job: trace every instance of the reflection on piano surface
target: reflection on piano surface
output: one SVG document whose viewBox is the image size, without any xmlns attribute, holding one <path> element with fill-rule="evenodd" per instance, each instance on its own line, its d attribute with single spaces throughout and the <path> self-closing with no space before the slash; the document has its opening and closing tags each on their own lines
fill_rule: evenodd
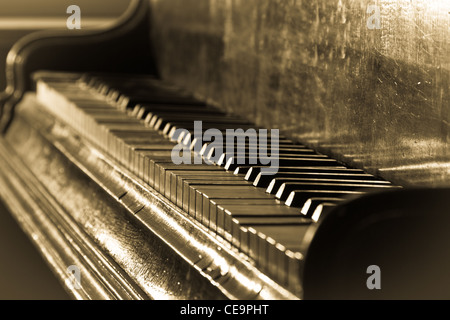
<svg viewBox="0 0 450 320">
<path fill-rule="evenodd" d="M 66 288 L 77 299 L 175 299 L 450 298 L 448 278 L 450 235 L 449 84 L 449 6 L 442 1 L 405 3 L 380 0 L 381 26 L 378 30 L 366 27 L 368 1 L 315 1 L 308 3 L 271 1 L 135 0 L 118 24 L 106 30 L 36 33 L 18 42 L 8 55 L 7 87 L 2 96 L 1 197 L 63 283 L 67 280 L 67 267 L 77 265 L 83 278 L 81 289 Z M 241 135 L 245 157 L 237 161 L 234 147 L 217 148 L 217 141 L 197 141 L 193 121 L 202 121 L 202 133 L 216 128 L 226 136 L 226 129 L 280 128 L 279 146 L 275 149 L 259 145 L 256 153 L 249 142 L 253 138 L 270 140 L 270 132 Z M 368 266 L 379 265 L 382 276 L 382 290 L 367 288 Z M 172 149 L 177 145 L 187 148 L 192 164 L 174 164 Z M 278 152 L 279 169 L 275 175 L 264 175 L 268 156 Z"/>
</svg>

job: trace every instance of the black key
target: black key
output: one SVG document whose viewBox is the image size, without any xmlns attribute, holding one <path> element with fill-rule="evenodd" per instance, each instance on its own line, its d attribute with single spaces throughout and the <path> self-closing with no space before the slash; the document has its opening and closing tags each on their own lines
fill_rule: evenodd
<svg viewBox="0 0 450 320">
<path fill-rule="evenodd" d="M 251 167 L 252 166 L 238 166 L 233 173 L 236 175 L 244 175 L 244 178 L 245 176 Z"/>
<path fill-rule="evenodd" d="M 185 128 L 189 127 L 194 125 L 194 121 L 201 121 L 206 124 L 209 123 L 219 123 L 228 124 L 226 123 L 234 124 L 249 125 L 248 121 L 237 118 L 230 117 L 218 112 L 206 110 L 201 113 L 192 113 L 188 110 L 184 111 L 180 111 L 169 114 L 164 114 L 156 112 L 152 112 L 147 115 L 149 119 L 151 115 L 151 119 L 147 121 L 148 125 L 152 127 L 156 130 L 160 130 L 164 128 L 169 123 L 186 123 Z"/>
<path fill-rule="evenodd" d="M 320 179 L 337 180 L 335 179 L 344 180 L 374 180 L 378 179 L 374 176 L 369 174 L 357 174 L 335 173 L 330 173 L 294 172 L 278 172 L 275 176 L 263 175 L 260 173 L 254 181 L 253 185 L 257 187 L 267 188 L 271 182 L 275 178 L 287 178 L 292 179 L 296 178 L 300 179 L 309 178 L 316 179 Z"/>
<path fill-rule="evenodd" d="M 323 202 L 325 203 L 320 203 L 315 209 L 311 217 L 312 220 L 316 222 L 317 222 L 321 219 L 322 219 L 332 211 L 337 205 L 337 203 L 333 202 Z"/>
<path fill-rule="evenodd" d="M 286 154 L 272 155 L 268 157 L 264 155 L 263 156 L 259 155 L 246 155 L 242 156 L 238 155 L 229 157 L 225 165 L 219 162 L 218 161 L 217 165 L 224 166 L 227 171 L 229 167 L 232 170 L 234 170 L 233 166 L 243 165 L 248 164 L 255 164 L 253 165 L 263 164 L 269 161 L 274 161 L 274 159 L 285 159 L 282 161 L 286 161 L 289 159 L 297 159 L 301 158 L 306 159 L 329 159 L 326 155 L 308 154 L 294 154 L 284 153 Z"/>
<path fill-rule="evenodd" d="M 174 134 L 186 131 L 192 134 L 194 134 L 195 127 L 193 122 L 168 122 L 163 129 L 163 133 L 167 135 L 170 139 L 175 141 L 179 141 L 179 136 Z M 234 129 L 232 130 L 241 129 L 247 129 L 252 128 L 252 125 L 244 124 L 231 124 L 233 123 L 226 124 L 219 122 L 203 122 L 202 125 L 202 137 L 205 130 L 212 129 L 217 129 L 223 132 L 228 129 Z"/>
<path fill-rule="evenodd" d="M 309 198 L 305 203 L 301 209 L 301 213 L 305 216 L 311 218 L 312 218 L 313 215 L 316 209 L 320 204 L 327 203 L 331 203 L 336 204 L 341 202 L 345 200 L 341 198 L 325 197 L 312 197 L 314 198 Z M 317 222 L 318 221 L 313 219 L 313 220 Z"/>
<path fill-rule="evenodd" d="M 311 158 L 329 158 L 325 155 L 320 155 L 314 152 L 313 150 L 300 148 L 296 149 L 282 146 L 278 149 L 276 154 L 271 148 L 267 149 L 267 147 L 263 149 L 257 144 L 251 148 L 247 147 L 240 150 L 236 149 L 229 154 L 225 147 L 223 149 L 223 153 L 217 157 L 217 165 L 223 166 L 227 164 L 230 160 L 234 162 L 237 157 L 243 156 L 249 159 L 262 156 L 263 157 L 271 156 L 273 157 L 277 154 L 281 157 L 285 156 L 288 157 L 295 156 L 299 156 Z"/>
<path fill-rule="evenodd" d="M 310 178 L 286 177 L 288 178 L 277 177 L 272 179 L 267 188 L 265 192 L 272 194 L 276 194 L 283 184 L 288 183 L 286 184 L 292 185 L 296 183 L 322 183 L 343 184 L 347 183 L 352 184 L 363 184 L 386 185 L 391 185 L 391 183 L 383 180 L 354 180 L 348 179 L 349 180 L 335 178 L 335 179 Z"/>
<path fill-rule="evenodd" d="M 200 106 L 178 105 L 166 105 L 168 104 L 161 105 L 155 104 L 151 105 L 139 104 L 135 106 L 134 114 L 141 119 L 146 119 L 150 113 L 153 118 L 153 116 L 164 117 L 168 116 L 169 117 L 175 115 L 173 114 L 185 113 L 201 115 L 202 114 L 209 114 L 224 115 L 224 113 L 216 109 L 205 106 Z"/>
<path fill-rule="evenodd" d="M 336 166 L 340 164 L 336 160 L 324 158 L 324 159 L 305 158 L 301 157 L 286 157 L 286 155 L 282 155 L 284 156 L 277 159 L 278 163 L 278 167 L 291 166 L 295 166 L 299 167 L 306 166 L 304 167 L 323 166 Z M 238 165 L 233 163 L 230 160 L 226 165 L 224 169 L 234 171 Z M 274 159 L 267 159 L 271 161 L 274 161 Z M 268 170 L 268 165 L 267 165 L 265 170 Z M 273 168 L 276 169 L 278 168 Z"/>
<path fill-rule="evenodd" d="M 396 186 L 390 185 L 381 184 L 347 183 L 330 183 L 332 182 L 324 183 L 295 182 L 290 183 L 285 181 L 281 186 L 276 194 L 276 198 L 285 201 L 293 190 L 308 190 L 312 189 L 317 190 L 329 190 L 352 191 L 367 191 L 365 192 L 373 191 L 379 189 L 397 188 Z"/>
<path fill-rule="evenodd" d="M 351 199 L 362 195 L 368 192 L 363 191 L 352 191 L 330 190 L 317 190 L 311 189 L 309 190 L 295 190 L 291 192 L 287 199 L 285 203 L 287 206 L 294 207 L 298 207 L 302 208 L 307 200 L 311 198 L 320 197 L 327 197 L 347 199 Z"/>
<path fill-rule="evenodd" d="M 145 96 L 123 95 L 119 98 L 118 103 L 122 110 L 131 109 L 138 104 L 166 104 L 171 105 L 175 104 L 184 105 L 207 105 L 203 102 L 201 102 L 193 98 L 185 97 L 178 97 L 171 94 L 159 93 L 161 94 L 155 93 L 153 95 L 151 94 Z"/>
<path fill-rule="evenodd" d="M 349 169 L 342 166 L 339 165 L 335 166 L 311 167 L 302 166 L 304 167 L 289 167 L 287 166 L 278 168 L 278 173 L 289 172 L 295 172 L 304 173 L 308 172 L 317 173 L 364 173 L 364 171 L 359 169 Z M 261 172 L 261 168 L 265 168 L 265 166 L 252 166 L 246 173 L 245 179 L 249 181 L 254 181 Z M 269 175 L 267 176 L 276 177 L 273 175 Z"/>
</svg>

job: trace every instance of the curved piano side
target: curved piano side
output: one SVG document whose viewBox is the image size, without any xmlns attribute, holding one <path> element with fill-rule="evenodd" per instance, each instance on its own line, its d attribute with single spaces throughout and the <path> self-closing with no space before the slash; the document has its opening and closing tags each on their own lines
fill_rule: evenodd
<svg viewBox="0 0 450 320">
<path fill-rule="evenodd" d="M 248 260 L 209 235 L 205 230 L 126 171 L 74 135 L 72 131 L 43 112 L 32 93 L 26 94 L 32 87 L 31 72 L 42 69 L 75 71 L 158 74 L 152 55 L 150 36 L 150 4 L 158 1 L 136 0 L 122 19 L 109 30 L 54 32 L 36 33 L 25 38 L 16 44 L 8 57 L 7 90 L 1 94 L 2 110 L 1 125 L 5 133 L 0 142 L 0 195 L 15 217 L 64 284 L 68 278 L 67 269 L 70 265 L 79 266 L 82 276 L 81 289 L 66 287 L 73 297 L 82 299 L 264 299 L 333 298 L 355 298 L 354 294 L 363 291 L 371 298 L 378 297 L 364 287 L 367 274 L 359 271 L 368 264 L 376 264 L 387 268 L 392 280 L 404 270 L 398 270 L 394 253 L 403 252 L 401 259 L 416 266 L 405 274 L 412 276 L 429 266 L 426 259 L 439 259 L 444 267 L 448 266 L 446 229 L 449 189 L 408 190 L 365 197 L 338 207 L 319 224 L 306 253 L 304 273 L 298 275 L 304 282 L 293 290 L 288 290 L 263 274 Z M 418 292 L 419 296 L 448 295 L 444 281 L 439 285 L 439 277 L 435 282 L 419 284 L 428 290 L 440 289 L 429 295 L 428 291 Z M 206 47 L 220 43 L 220 36 L 207 33 L 205 51 L 217 58 L 217 52 Z M 268 85 L 278 88 L 278 75 L 272 75 Z M 177 39 L 182 36 L 168 29 L 167 33 Z M 223 80 L 218 78 L 207 82 L 212 86 Z M 211 15 L 220 13 L 220 8 L 210 8 Z M 410 278 L 404 277 L 393 283 L 404 283 Z M 421 242 L 422 235 L 436 235 Z M 228 58 L 234 57 L 233 52 L 227 52 Z M 436 275 L 444 275 L 445 267 Z M 432 251 L 439 246 L 443 251 Z"/>
<path fill-rule="evenodd" d="M 8 53 L 6 69 L 6 89 L 0 94 L 1 112 L 1 126 L 3 131 L 7 130 L 8 126 L 14 115 L 14 107 L 22 98 L 26 91 L 32 89 L 31 73 L 38 70 L 53 70 L 76 71 L 105 72 L 157 74 L 156 67 L 152 58 L 149 30 L 150 9 L 148 1 L 133 0 L 125 13 L 115 22 L 107 28 L 94 28 L 83 30 L 40 31 L 28 35 L 18 41 Z"/>
</svg>

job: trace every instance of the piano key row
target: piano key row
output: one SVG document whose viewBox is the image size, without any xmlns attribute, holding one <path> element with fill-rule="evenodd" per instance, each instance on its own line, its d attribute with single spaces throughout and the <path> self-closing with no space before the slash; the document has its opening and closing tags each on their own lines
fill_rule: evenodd
<svg viewBox="0 0 450 320">
<path fill-rule="evenodd" d="M 147 91 L 141 89 L 138 100 L 132 87 L 123 89 L 120 81 L 113 82 L 119 89 L 114 88 L 106 81 L 86 77 L 77 83 L 51 84 L 41 85 L 40 92 L 55 90 L 61 93 L 73 103 L 63 104 L 66 108 L 54 110 L 79 132 L 105 151 L 147 183 L 208 228 L 210 232 L 226 240 L 228 244 L 246 254 L 255 261 L 258 266 L 273 276 L 280 282 L 289 286 L 299 285 L 289 275 L 300 268 L 301 260 L 302 240 L 312 221 L 318 221 L 321 215 L 347 197 L 357 196 L 369 191 L 392 186 L 360 170 L 346 168 L 333 159 L 317 154 L 312 150 L 281 137 L 279 151 L 280 168 L 276 176 L 269 178 L 261 173 L 261 165 L 249 165 L 256 155 L 246 144 L 244 148 L 246 156 L 244 165 L 237 164 L 234 157 L 226 153 L 218 154 L 205 143 L 199 151 L 192 124 L 193 120 L 206 120 L 206 128 L 251 128 L 250 124 L 237 118 L 227 116 L 221 112 L 190 99 L 182 105 L 182 99 L 172 99 L 173 91 L 169 90 L 166 94 L 156 93 L 148 88 L 158 87 L 155 81 L 150 81 Z M 190 161 L 199 161 L 203 165 L 174 165 L 171 156 L 175 143 L 181 143 L 194 152 L 190 154 Z M 301 209 L 289 208 L 274 198 L 273 193 L 287 204 Z M 188 129 L 184 135 L 174 136 L 178 128 Z M 267 188 L 267 193 L 260 189 L 253 186 Z M 80 88 L 88 89 L 79 94 Z M 235 175 L 225 171 L 234 171 Z M 229 201 L 241 201 L 234 204 Z M 143 101 L 148 104 L 137 104 Z"/>
<path fill-rule="evenodd" d="M 304 187 L 298 183 L 304 182 L 302 183 L 309 182 L 303 177 L 300 181 L 295 180 L 295 182 L 290 181 L 286 181 L 281 184 L 278 178 L 272 180 L 267 189 L 268 193 L 275 193 L 279 199 L 285 200 L 289 197 L 291 192 L 296 191 L 297 186 Z M 384 181 L 375 181 L 374 177 L 370 175 L 361 175 L 361 177 L 354 176 L 350 177 L 344 175 L 340 177 L 326 177 L 335 184 L 348 182 L 342 178 L 358 179 L 363 178 L 369 180 L 373 180 L 372 186 L 359 186 L 359 184 L 367 184 L 367 181 L 360 180 L 358 181 L 352 181 L 352 184 L 337 186 L 330 186 L 329 189 L 339 188 L 344 189 L 347 187 L 351 189 L 355 188 L 360 189 L 380 188 L 388 186 L 379 186 L 376 184 L 389 184 Z M 301 159 L 297 157 L 300 154 L 304 157 L 304 153 L 294 153 L 290 154 L 287 154 L 287 157 L 280 157 L 281 165 L 292 164 L 297 164 L 300 168 L 305 166 L 305 164 L 322 165 L 328 164 L 328 161 L 316 161 L 308 159 Z M 142 114 L 139 109 L 144 109 L 150 113 L 151 109 L 149 106 L 141 107 L 139 105 L 135 105 L 132 114 L 137 116 Z M 105 84 L 99 86 L 101 94 L 108 96 L 108 90 L 105 90 Z M 180 115 L 166 112 L 163 114 L 167 117 L 178 117 Z M 224 153 L 216 164 L 221 165 L 223 160 L 227 155 Z M 310 149 L 307 156 L 308 157 L 321 157 L 321 155 L 310 154 Z M 231 162 L 230 158 L 225 166 L 225 169 L 230 169 L 230 161 Z M 298 201 L 290 201 L 289 204 L 292 205 Z M 333 159 L 325 159 L 331 161 L 330 164 L 335 162 Z M 261 180 L 263 176 L 260 174 L 258 180 Z M 319 184 L 320 189 L 326 185 Z M 245 121 L 240 121 L 236 119 L 232 119 L 240 122 L 245 123 Z M 284 150 L 280 148 L 282 156 Z M 115 150 L 114 146 L 112 146 L 111 150 Z M 257 181 L 253 185 L 258 186 Z M 198 117 L 198 115 L 193 115 L 194 117 Z M 348 171 L 352 169 L 344 169 Z M 304 145 L 299 147 L 304 148 Z M 277 193 L 273 191 L 278 190 Z M 115 89 L 113 92 L 117 92 Z M 218 110 L 217 113 L 221 113 Z"/>
<path fill-rule="evenodd" d="M 87 108 L 77 108 L 80 101 L 76 104 L 70 103 L 46 104 L 47 108 L 53 106 L 53 112 L 61 117 L 84 136 L 90 138 L 94 143 L 110 153 L 118 160 L 126 164 L 128 162 L 128 168 L 143 178 L 157 190 L 167 195 L 170 189 L 169 185 L 165 189 L 165 181 L 164 177 L 169 175 L 170 169 L 178 171 L 182 169 L 189 169 L 190 173 L 197 171 L 205 173 L 215 171 L 216 175 L 213 180 L 205 181 L 201 185 L 207 186 L 208 192 L 211 186 L 217 179 L 218 173 L 225 175 L 234 183 L 252 186 L 242 178 L 236 181 L 237 177 L 215 166 L 181 166 L 173 164 L 166 150 L 160 150 L 158 145 L 147 155 L 139 149 L 140 153 L 130 152 L 135 157 L 131 161 L 122 157 L 121 147 L 128 146 L 125 142 L 120 144 L 118 138 L 134 138 L 145 137 L 146 143 L 151 143 L 150 136 L 157 144 L 168 140 L 161 140 L 159 136 L 151 135 L 149 130 L 135 129 L 136 122 L 131 128 L 125 118 L 118 117 L 111 122 L 98 121 L 100 117 L 91 117 L 93 112 L 84 112 Z M 208 201 L 202 199 L 203 194 L 196 188 L 190 188 L 188 182 L 185 183 L 183 178 L 183 188 L 175 188 L 178 192 L 180 206 L 185 208 L 198 220 L 214 227 L 213 233 L 217 234 L 228 240 L 229 245 L 239 249 L 253 259 L 262 270 L 270 273 L 277 281 L 291 287 L 293 279 L 289 285 L 286 281 L 287 274 L 291 274 L 293 270 L 287 270 L 284 266 L 299 268 L 296 264 L 301 262 L 294 253 L 279 250 L 280 245 L 275 246 L 276 242 L 271 238 L 260 232 L 248 232 L 246 227 L 240 225 L 239 221 L 234 217 L 232 212 L 219 206 L 216 210 L 209 209 L 213 212 L 217 212 L 212 223 L 207 210 Z M 252 220 L 261 225 L 262 220 L 249 217 L 245 222 L 248 228 L 259 226 L 252 224 Z M 275 255 L 279 255 L 276 263 L 270 263 L 266 261 L 267 257 Z M 296 218 L 303 222 L 303 228 L 308 227 L 308 221 L 304 218 L 299 219 L 298 212 L 295 212 Z M 237 198 L 241 195 L 227 193 L 226 197 Z M 39 91 L 55 90 L 41 85 Z M 152 144 L 145 144 L 145 150 L 153 149 Z M 83 102 L 88 101 L 89 96 L 83 96 Z M 261 193 L 267 201 L 272 199 L 266 195 Z M 182 197 L 179 193 L 180 189 L 185 191 Z M 111 110 L 103 105 L 100 109 Z M 220 195 L 224 196 L 223 191 L 219 191 Z M 274 217 L 268 215 L 267 220 Z M 270 272 L 265 266 L 270 266 Z M 242 212 L 239 216 L 246 216 Z M 121 128 L 127 128 L 123 132 Z M 204 209 L 201 204 L 205 203 Z"/>
<path fill-rule="evenodd" d="M 299 176 L 297 172 L 290 172 L 289 176 L 281 174 L 275 177 L 261 175 L 260 172 L 255 180 L 254 185 L 258 187 L 268 187 L 267 192 L 277 194 L 278 198 L 285 199 L 294 197 L 295 193 L 284 192 L 282 191 L 290 190 L 299 184 L 289 181 L 281 181 L 277 178 L 287 178 L 296 182 L 312 182 L 304 179 L 315 179 L 315 182 L 331 182 L 334 184 L 342 183 L 339 188 L 346 189 L 345 183 L 351 182 L 351 185 L 347 185 L 350 190 L 354 188 L 360 189 L 357 184 L 370 184 L 367 186 L 361 186 L 362 190 L 377 188 L 392 187 L 389 182 L 380 180 L 369 174 L 364 174 L 362 170 L 345 168 L 342 172 L 325 176 L 316 175 L 312 176 Z M 155 106 L 142 105 L 137 103 L 128 107 L 133 109 L 131 114 L 142 120 L 145 114 L 147 123 L 151 118 L 154 121 L 160 121 L 165 124 L 170 124 L 177 121 L 188 127 L 192 123 L 184 121 L 188 115 L 193 117 L 189 120 L 196 120 L 200 114 L 203 120 L 207 120 L 205 117 L 211 114 L 217 115 L 223 123 L 227 122 L 222 118 L 226 115 L 215 109 L 207 109 L 203 107 L 196 107 L 181 115 L 175 112 L 168 112 L 165 105 L 158 110 L 151 109 Z M 288 145 L 284 147 L 283 140 L 278 154 L 290 156 L 301 154 L 304 155 L 308 153 L 309 157 L 326 158 L 325 156 L 314 154 L 314 151 L 301 145 L 295 145 L 290 141 L 285 141 Z M 233 156 L 229 156 L 225 153 L 219 156 L 217 162 L 211 159 L 212 149 L 209 154 L 205 156 L 216 165 L 224 165 L 227 170 L 233 169 L 237 170 L 239 166 L 230 167 L 230 163 L 234 162 Z M 193 146 L 194 141 L 188 139 L 183 143 L 190 144 L 191 149 L 196 150 Z M 208 148 L 208 143 L 202 146 L 200 154 L 204 157 L 204 150 Z M 247 124 L 246 120 L 242 122 L 237 119 L 232 119 L 243 124 Z M 247 154 L 247 160 L 251 158 L 252 154 Z M 244 150 L 248 153 L 248 145 Z M 294 168 L 303 168 L 305 165 Z M 336 187 L 331 185 L 330 190 Z M 169 132 L 166 127 L 165 134 Z M 256 169 L 254 166 L 249 169 Z M 267 176 L 269 179 L 262 179 Z M 112 92 L 117 92 L 113 88 Z M 198 105 L 203 105 L 199 101 Z M 178 111 L 181 111 L 178 105 Z M 190 135 L 186 138 L 192 138 Z M 182 139 L 177 140 L 179 143 Z M 317 180 L 322 178 L 323 181 Z M 262 180 L 266 181 L 263 184 Z M 335 160 L 327 159 L 333 161 Z"/>
</svg>

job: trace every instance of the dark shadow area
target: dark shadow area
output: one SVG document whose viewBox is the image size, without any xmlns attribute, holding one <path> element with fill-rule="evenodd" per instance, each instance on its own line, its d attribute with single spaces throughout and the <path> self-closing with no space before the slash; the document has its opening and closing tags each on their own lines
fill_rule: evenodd
<svg viewBox="0 0 450 320">
<path fill-rule="evenodd" d="M 2 203 L 0 203 L 0 297 L 1 300 L 65 300 L 70 298 L 63 287 L 58 281 L 46 263 Z"/>
</svg>

